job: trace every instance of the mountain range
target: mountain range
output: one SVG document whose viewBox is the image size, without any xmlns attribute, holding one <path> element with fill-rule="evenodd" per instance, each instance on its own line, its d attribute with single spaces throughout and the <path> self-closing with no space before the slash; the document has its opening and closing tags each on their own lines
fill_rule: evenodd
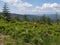
<svg viewBox="0 0 60 45">
<path fill-rule="evenodd" d="M 9 13 L 11 17 L 16 17 L 17 16 L 19 18 L 24 18 L 22 17 L 27 16 L 27 18 L 31 19 L 35 18 L 33 19 L 37 19 L 38 17 L 38 19 L 42 17 L 44 15 L 42 14 L 35 15 L 33 14 L 21 14 Z M 56 19 L 56 14 L 45 14 L 45 16 L 51 18 L 52 20 Z M 60 19 L 60 14 L 57 14 L 58 19 Z M 2 14 L 1 12 L 0 15 Z"/>
</svg>

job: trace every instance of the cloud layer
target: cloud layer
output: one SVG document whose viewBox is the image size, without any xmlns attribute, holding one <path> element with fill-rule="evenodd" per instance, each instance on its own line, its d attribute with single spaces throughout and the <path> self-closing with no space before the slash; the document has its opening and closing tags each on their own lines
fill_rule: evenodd
<svg viewBox="0 0 60 45">
<path fill-rule="evenodd" d="M 60 4 L 55 3 L 51 4 L 49 3 L 45 3 L 41 6 L 34 7 L 36 8 L 31 12 L 36 13 L 40 13 L 44 14 L 42 13 L 46 14 L 50 13 L 54 13 L 58 12 L 59 14 L 60 10 Z"/>
<path fill-rule="evenodd" d="M 7 0 L 9 1 L 5 0 L 0 0 L 7 3 L 11 5 L 12 9 L 11 7 L 11 12 L 22 14 L 45 14 L 56 13 L 56 12 L 60 13 L 60 4 L 54 3 L 45 3 L 41 6 L 34 6 L 33 4 L 26 2 L 21 1 L 23 0 Z M 34 7 L 34 8 L 33 9 L 33 7 Z M 14 8 L 14 9 L 13 10 L 13 8 Z"/>
</svg>

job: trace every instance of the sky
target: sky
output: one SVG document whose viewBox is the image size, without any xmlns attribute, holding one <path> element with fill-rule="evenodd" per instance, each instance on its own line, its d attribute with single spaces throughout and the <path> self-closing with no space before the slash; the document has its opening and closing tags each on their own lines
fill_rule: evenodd
<svg viewBox="0 0 60 45">
<path fill-rule="evenodd" d="M 7 2 L 8 9 L 9 7 L 9 11 L 12 13 L 23 14 L 55 14 L 57 12 L 59 15 L 60 13 L 60 0 L 0 0 L 0 11 L 1 13 L 5 2 L 6 4 Z"/>
</svg>

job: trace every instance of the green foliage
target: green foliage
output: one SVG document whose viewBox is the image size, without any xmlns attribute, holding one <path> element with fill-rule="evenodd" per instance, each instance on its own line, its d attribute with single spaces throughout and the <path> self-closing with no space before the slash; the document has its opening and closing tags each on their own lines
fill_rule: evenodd
<svg viewBox="0 0 60 45">
<path fill-rule="evenodd" d="M 15 42 L 15 44 L 20 45 L 20 44 L 23 45 L 28 45 L 26 44 L 33 45 L 60 45 L 60 25 L 53 24 L 51 25 L 45 24 L 41 24 L 37 22 L 31 22 L 25 21 L 21 22 L 17 21 L 12 23 L 11 21 L 14 21 L 12 20 L 9 22 L 4 21 L 6 20 L 0 19 L 0 33 L 2 34 L 11 36 L 14 40 Z M 6 42 L 6 45 L 11 45 L 11 43 L 10 42 Z"/>
</svg>

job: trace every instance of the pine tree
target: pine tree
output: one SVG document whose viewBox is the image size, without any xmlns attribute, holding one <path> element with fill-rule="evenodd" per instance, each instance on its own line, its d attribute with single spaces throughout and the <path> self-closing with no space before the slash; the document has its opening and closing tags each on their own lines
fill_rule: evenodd
<svg viewBox="0 0 60 45">
<path fill-rule="evenodd" d="M 26 16 L 28 15 L 24 15 L 23 19 L 24 17 L 24 21 L 29 21 L 28 17 Z"/>
<path fill-rule="evenodd" d="M 9 11 L 9 10 L 7 6 L 7 3 L 5 3 L 3 8 L 3 12 L 2 12 L 4 17 L 6 17 L 6 19 L 8 22 L 10 18 Z"/>
<path fill-rule="evenodd" d="M 56 23 L 59 24 L 60 22 L 59 17 L 58 19 L 58 14 L 56 12 Z"/>
<path fill-rule="evenodd" d="M 52 25 L 52 22 L 51 18 L 48 17 L 47 20 L 49 25 Z"/>
<path fill-rule="evenodd" d="M 41 19 L 42 23 L 45 23 L 43 24 L 47 23 L 47 18 L 44 14 Z"/>
</svg>

